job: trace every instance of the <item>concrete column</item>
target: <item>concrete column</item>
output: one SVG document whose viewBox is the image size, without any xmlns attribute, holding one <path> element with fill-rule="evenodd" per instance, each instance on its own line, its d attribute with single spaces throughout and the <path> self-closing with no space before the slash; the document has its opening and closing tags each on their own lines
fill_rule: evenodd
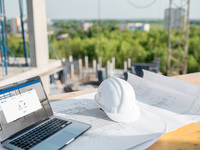
<svg viewBox="0 0 200 150">
<path fill-rule="evenodd" d="M 46 11 L 45 0 L 27 0 L 27 5 L 28 23 L 29 41 L 29 46 L 31 62 L 31 66 L 34 67 L 39 67 L 44 65 L 48 63 L 49 62 L 48 43 L 47 31 L 46 16 Z"/>
<path fill-rule="evenodd" d="M 88 70 L 88 65 L 89 67 L 88 62 L 88 56 L 85 56 L 85 69 Z"/>
<path fill-rule="evenodd" d="M 71 54 L 69 57 L 69 62 L 72 63 L 73 62 L 73 58 Z"/>
<path fill-rule="evenodd" d="M 96 64 L 96 60 L 94 58 L 93 61 L 93 73 L 96 73 L 97 68 Z"/>
<path fill-rule="evenodd" d="M 110 61 L 107 61 L 106 70 L 106 78 L 110 78 L 111 77 L 110 74 L 110 69 L 111 71 L 110 65 Z"/>
<path fill-rule="evenodd" d="M 112 61 L 110 64 L 110 77 L 113 77 L 114 73 L 114 66 Z"/>
<path fill-rule="evenodd" d="M 124 72 L 127 72 L 127 61 L 124 61 Z"/>
<path fill-rule="evenodd" d="M 115 71 L 115 57 L 112 57 L 112 59 L 113 71 Z"/>
<path fill-rule="evenodd" d="M 131 68 L 131 60 L 132 59 L 128 58 L 128 68 Z"/>
<path fill-rule="evenodd" d="M 80 58 L 78 59 L 79 67 L 79 77 L 82 77 L 82 59 Z"/>
<path fill-rule="evenodd" d="M 70 65 L 70 75 L 71 79 L 74 79 L 74 64 L 72 62 Z"/>
<path fill-rule="evenodd" d="M 71 79 L 74 79 L 74 70 L 73 57 L 72 55 L 69 56 L 70 68 L 70 75 Z"/>
</svg>

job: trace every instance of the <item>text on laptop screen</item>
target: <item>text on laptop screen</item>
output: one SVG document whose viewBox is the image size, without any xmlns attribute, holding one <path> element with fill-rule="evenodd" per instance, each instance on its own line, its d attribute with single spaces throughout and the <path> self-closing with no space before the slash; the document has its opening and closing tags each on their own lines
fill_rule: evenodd
<svg viewBox="0 0 200 150">
<path fill-rule="evenodd" d="M 53 114 L 45 93 L 42 86 L 41 82 L 39 78 L 33 80 L 29 80 L 25 82 L 21 82 L 10 85 L 4 89 L 0 90 L 0 141 L 2 141 L 6 139 L 10 136 L 23 129 L 31 125 L 47 118 Z"/>
</svg>

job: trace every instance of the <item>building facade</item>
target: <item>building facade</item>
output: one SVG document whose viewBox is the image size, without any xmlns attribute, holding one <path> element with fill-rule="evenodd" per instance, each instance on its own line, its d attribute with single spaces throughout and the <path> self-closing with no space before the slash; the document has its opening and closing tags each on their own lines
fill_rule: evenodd
<svg viewBox="0 0 200 150">
<path fill-rule="evenodd" d="M 170 9 L 166 9 L 165 12 L 164 25 L 164 29 L 168 29 L 169 28 L 169 24 L 170 16 L 171 15 L 171 19 L 170 24 L 171 24 L 171 28 L 176 28 L 185 29 L 186 19 L 186 13 L 185 9 L 177 8 L 173 8 L 171 9 L 171 13 L 170 15 Z"/>
<path fill-rule="evenodd" d="M 134 31 L 138 30 L 143 31 L 147 31 L 147 33 L 150 29 L 150 24 L 144 23 L 129 23 L 125 24 L 122 24 L 118 25 L 118 27 L 119 31 L 128 30 Z"/>
<path fill-rule="evenodd" d="M 79 28 L 83 29 L 84 31 L 88 31 L 89 28 L 93 26 L 93 23 L 91 22 L 81 22 L 79 26 Z"/>
<path fill-rule="evenodd" d="M 17 18 L 12 18 L 9 20 L 10 26 L 10 32 L 17 34 L 15 33 L 21 33 L 22 31 L 21 25 L 21 21 L 20 17 L 15 17 Z M 28 30 L 27 20 L 26 22 L 25 20 L 24 25 L 24 29 L 26 33 Z"/>
</svg>

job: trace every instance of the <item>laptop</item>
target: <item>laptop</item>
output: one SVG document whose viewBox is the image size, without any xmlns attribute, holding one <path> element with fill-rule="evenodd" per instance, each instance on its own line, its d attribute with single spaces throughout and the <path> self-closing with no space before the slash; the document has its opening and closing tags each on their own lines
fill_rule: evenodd
<svg viewBox="0 0 200 150">
<path fill-rule="evenodd" d="M 35 150 L 54 150 L 61 149 L 70 143 L 86 131 L 91 128 L 91 125 L 84 123 L 54 116 L 53 112 L 44 89 L 41 80 L 39 76 L 37 76 L 32 78 L 21 81 L 1 87 L 0 88 L 0 140 L 2 145 L 6 148 L 16 150 L 28 149 Z"/>
</svg>

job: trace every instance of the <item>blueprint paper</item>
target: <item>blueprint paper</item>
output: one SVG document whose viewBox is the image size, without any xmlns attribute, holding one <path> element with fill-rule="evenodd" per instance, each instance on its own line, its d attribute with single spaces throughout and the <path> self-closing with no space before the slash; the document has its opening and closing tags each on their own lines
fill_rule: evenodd
<svg viewBox="0 0 200 150">
<path fill-rule="evenodd" d="M 104 149 L 115 150 L 128 149 L 145 142 L 159 137 L 165 133 L 166 129 L 166 125 L 164 120 L 158 116 L 153 114 L 147 110 L 141 108 L 141 116 L 139 120 L 133 123 L 118 123 L 110 120 L 105 113 L 98 108 L 95 103 L 94 98 L 95 93 L 89 94 L 82 96 L 70 99 L 53 102 L 51 104 L 56 115 L 62 117 L 66 117 L 66 118 L 80 121 L 91 124 L 92 128 L 85 133 L 65 148 L 68 149 L 77 149 L 82 150 L 91 149 L 100 150 Z M 152 143 L 147 145 L 150 146 Z"/>
<path fill-rule="evenodd" d="M 155 143 L 161 136 L 159 136 L 153 139 L 140 144 L 130 148 L 127 150 L 142 150 L 146 149 Z"/>
<path fill-rule="evenodd" d="M 154 81 L 153 76 L 152 77 L 148 79 L 144 78 L 141 78 L 132 74 L 128 74 L 128 81 L 133 87 L 136 95 L 136 99 L 140 102 L 139 103 L 140 108 L 146 109 L 150 111 L 151 113 L 159 115 L 161 117 L 166 120 L 168 131 L 172 131 L 178 128 L 191 123 L 200 121 L 200 101 L 196 96 L 188 95 L 190 94 L 180 92 L 180 90 L 172 89 L 172 87 L 168 86 L 164 86 L 158 82 L 151 82 Z"/>
<path fill-rule="evenodd" d="M 200 86 L 196 85 L 183 81 L 175 79 L 174 78 L 165 76 L 155 73 L 145 70 L 143 70 L 144 75 L 143 78 L 151 81 L 152 82 L 162 85 L 163 87 L 167 87 L 183 93 L 193 96 L 197 98 L 200 98 Z"/>
</svg>

